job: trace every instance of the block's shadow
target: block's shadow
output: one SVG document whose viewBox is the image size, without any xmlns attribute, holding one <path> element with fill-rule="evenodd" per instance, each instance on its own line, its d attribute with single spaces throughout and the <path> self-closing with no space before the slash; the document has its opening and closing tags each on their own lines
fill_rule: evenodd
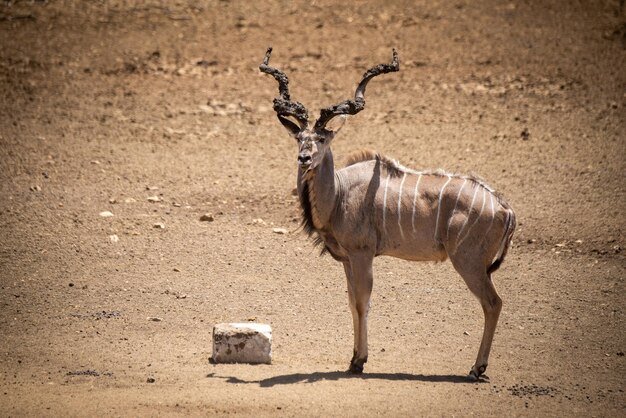
<svg viewBox="0 0 626 418">
<path fill-rule="evenodd" d="M 297 373 L 276 376 L 265 379 L 248 381 L 232 376 L 221 376 L 211 373 L 206 376 L 209 378 L 225 379 L 227 383 L 244 384 L 257 384 L 261 387 L 272 387 L 278 385 L 284 385 L 302 383 L 312 383 L 326 380 L 329 381 L 337 381 L 347 379 L 359 379 L 368 380 L 373 379 L 395 381 L 413 381 L 437 383 L 437 382 L 458 383 L 484 383 L 489 379 L 485 376 L 481 377 L 478 381 L 474 380 L 467 376 L 455 375 L 432 375 L 397 373 L 365 373 L 357 375 L 342 371 L 333 371 L 329 372 Z"/>
</svg>

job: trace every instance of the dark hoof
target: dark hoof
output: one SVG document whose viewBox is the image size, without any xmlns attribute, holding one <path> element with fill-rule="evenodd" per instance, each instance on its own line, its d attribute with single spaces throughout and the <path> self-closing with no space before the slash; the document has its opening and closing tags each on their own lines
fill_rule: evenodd
<svg viewBox="0 0 626 418">
<path fill-rule="evenodd" d="M 350 366 L 349 367 L 348 372 L 354 374 L 363 374 L 364 364 L 367 362 L 368 358 L 366 355 L 363 359 L 358 359 L 357 356 L 356 352 L 355 352 L 350 362 Z"/>
<path fill-rule="evenodd" d="M 348 372 L 352 374 L 362 374 L 364 369 L 363 365 L 359 365 L 353 362 L 354 363 L 351 363 L 349 367 Z"/>
<path fill-rule="evenodd" d="M 477 368 L 474 365 L 470 371 L 468 376 L 470 380 L 475 382 L 480 381 L 482 381 L 484 377 L 485 379 L 484 373 L 486 370 L 487 365 L 483 365 Z"/>
</svg>

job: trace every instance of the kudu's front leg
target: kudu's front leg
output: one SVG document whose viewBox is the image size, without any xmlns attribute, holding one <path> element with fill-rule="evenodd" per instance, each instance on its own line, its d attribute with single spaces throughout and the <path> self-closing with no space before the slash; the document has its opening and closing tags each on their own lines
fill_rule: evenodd
<svg viewBox="0 0 626 418">
<path fill-rule="evenodd" d="M 353 355 L 351 360 L 351 364 L 355 360 L 357 356 L 357 352 L 359 337 L 359 320 L 358 313 L 356 307 L 356 301 L 353 282 L 352 270 L 349 262 L 347 261 L 343 263 L 346 276 L 347 280 L 347 285 L 349 304 L 350 310 L 352 315 L 353 323 L 354 336 L 353 351 Z"/>
<path fill-rule="evenodd" d="M 373 284 L 373 273 L 372 268 L 373 260 L 373 256 L 368 254 L 357 254 L 349 257 L 349 262 L 344 263 L 344 268 L 346 273 L 350 306 L 353 318 L 354 334 L 354 351 L 352 359 L 350 363 L 349 371 L 353 373 L 362 373 L 364 365 L 367 361 L 368 355 L 367 326 L 367 317 L 370 305 L 370 300 Z"/>
</svg>

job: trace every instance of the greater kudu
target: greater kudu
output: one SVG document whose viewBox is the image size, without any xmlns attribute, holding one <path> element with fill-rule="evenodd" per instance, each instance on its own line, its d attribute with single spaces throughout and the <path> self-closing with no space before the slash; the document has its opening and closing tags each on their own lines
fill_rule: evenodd
<svg viewBox="0 0 626 418">
<path fill-rule="evenodd" d="M 362 151 L 352 156 L 346 167 L 335 171 L 330 144 L 345 120 L 345 115 L 354 115 L 365 107 L 364 95 L 367 84 L 375 76 L 399 70 L 398 56 L 394 49 L 392 63 L 375 66 L 367 71 L 356 89 L 355 98 L 324 109 L 311 129 L 308 124 L 308 112 L 302 104 L 290 99 L 287 76 L 280 70 L 269 66 L 271 51 L 269 47 L 260 68 L 262 72 L 272 75 L 279 83 L 279 97 L 274 99 L 274 109 L 280 121 L 299 144 L 297 189 L 302 210 L 304 230 L 334 258 L 343 263 L 348 285 L 349 302 L 354 324 L 354 350 L 349 371 L 360 374 L 368 357 L 367 318 L 373 281 L 372 263 L 375 256 L 386 255 L 417 261 L 443 261 L 448 258 L 482 305 L 485 319 L 483 335 L 477 358 L 469 374 L 476 380 L 485 372 L 492 342 L 502 305 L 490 275 L 499 268 L 508 250 L 516 224 L 515 213 L 501 196 L 478 178 L 439 171 L 413 171 L 377 153 Z M 329 122 L 338 115 L 339 125 L 331 128 Z"/>
</svg>

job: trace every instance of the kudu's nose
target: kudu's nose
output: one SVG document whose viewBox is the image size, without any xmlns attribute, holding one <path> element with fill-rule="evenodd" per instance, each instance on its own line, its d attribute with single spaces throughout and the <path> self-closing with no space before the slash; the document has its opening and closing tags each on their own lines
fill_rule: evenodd
<svg viewBox="0 0 626 418">
<path fill-rule="evenodd" d="M 308 165 L 310 164 L 312 159 L 310 155 L 308 154 L 299 154 L 298 159 L 299 164 L 302 165 Z"/>
</svg>

